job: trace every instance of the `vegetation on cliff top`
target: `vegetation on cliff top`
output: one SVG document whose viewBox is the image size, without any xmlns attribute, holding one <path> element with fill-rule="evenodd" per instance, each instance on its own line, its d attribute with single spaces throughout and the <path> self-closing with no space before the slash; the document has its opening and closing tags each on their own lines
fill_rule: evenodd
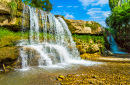
<svg viewBox="0 0 130 85">
<path fill-rule="evenodd" d="M 49 0 L 24 0 L 24 3 L 33 7 L 38 8 L 42 10 L 44 10 L 48 12 L 50 12 L 52 9 L 52 5 Z"/>
<path fill-rule="evenodd" d="M 110 15 L 109 16 L 108 18 L 107 16 L 106 23 L 110 28 L 111 28 L 115 29 L 116 33 L 116 36 L 121 35 L 128 35 L 130 32 L 130 28 L 129 30 L 130 22 L 129 24 L 130 18 L 129 19 L 130 15 L 130 3 L 128 2 L 123 3 L 122 1 L 121 5 L 116 6 L 115 5 L 113 9 L 111 6 L 110 6 L 112 9 L 112 11 Z"/>
<path fill-rule="evenodd" d="M 129 24 L 130 18 L 130 0 L 109 0 L 110 5 L 109 3 L 111 10 L 111 15 L 110 13 L 109 17 L 106 18 L 106 22 L 107 26 L 108 26 L 113 30 L 112 34 L 114 35 L 115 39 L 119 46 L 123 48 L 126 51 L 130 52 L 130 48 L 129 50 L 130 46 L 129 47 L 130 39 L 130 22 Z"/>
<path fill-rule="evenodd" d="M 102 26 L 98 23 L 96 22 L 92 22 L 90 25 L 87 21 L 86 23 L 86 27 L 89 27 L 93 30 L 91 31 L 95 31 L 99 28 L 97 27 L 101 27 Z"/>
</svg>

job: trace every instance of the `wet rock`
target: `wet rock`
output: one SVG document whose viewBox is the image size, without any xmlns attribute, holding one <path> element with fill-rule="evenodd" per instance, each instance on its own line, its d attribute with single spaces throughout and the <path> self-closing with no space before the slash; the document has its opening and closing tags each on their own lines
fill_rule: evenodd
<svg viewBox="0 0 130 85">
<path fill-rule="evenodd" d="M 86 50 L 85 49 L 81 49 L 80 51 L 79 49 L 80 54 L 82 54 L 86 53 Z"/>
<path fill-rule="evenodd" d="M 107 54 L 110 56 L 114 56 L 114 55 L 111 51 L 107 50 Z"/>
</svg>

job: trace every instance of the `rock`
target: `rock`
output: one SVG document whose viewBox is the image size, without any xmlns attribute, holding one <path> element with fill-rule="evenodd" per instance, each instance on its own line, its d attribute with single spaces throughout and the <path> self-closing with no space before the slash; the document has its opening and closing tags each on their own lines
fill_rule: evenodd
<svg viewBox="0 0 130 85">
<path fill-rule="evenodd" d="M 0 0 L 0 2 L 12 2 L 12 0 Z"/>
<path fill-rule="evenodd" d="M 107 54 L 110 56 L 114 56 L 114 55 L 111 51 L 107 50 Z"/>
<path fill-rule="evenodd" d="M 58 76 L 59 78 L 64 79 L 64 77 L 65 76 L 62 75 Z"/>
<path fill-rule="evenodd" d="M 77 49 L 80 50 L 82 49 L 82 45 L 76 45 Z"/>
<path fill-rule="evenodd" d="M 8 3 L 2 2 L 0 2 L 0 14 L 7 14 L 5 15 L 10 14 L 12 13 L 10 13 L 11 11 L 11 10 L 9 6 L 8 7 Z"/>
<path fill-rule="evenodd" d="M 89 33 L 87 34 L 91 33 L 91 28 L 89 27 L 85 27 L 84 29 L 83 27 L 82 33 Z"/>
<path fill-rule="evenodd" d="M 4 48 L 0 48 L 0 61 L 6 62 L 8 62 L 6 61 L 10 59 L 11 60 L 16 60 L 18 58 L 19 54 L 19 52 L 18 47 L 2 47 Z M 7 60 L 6 60 L 6 59 L 7 59 Z"/>
<path fill-rule="evenodd" d="M 59 75 L 56 79 L 59 81 L 62 81 L 65 77 L 63 75 Z"/>
<path fill-rule="evenodd" d="M 95 25 L 93 24 L 97 22 L 91 21 L 86 21 L 78 20 L 68 19 L 72 24 L 72 25 L 76 27 L 76 32 L 75 30 L 74 34 L 102 34 L 106 31 L 105 30 L 102 26 L 97 26 L 96 29 L 92 29 L 91 27 L 87 27 L 86 24 L 87 23 L 91 25 Z"/>
<path fill-rule="evenodd" d="M 86 53 L 86 50 L 85 49 L 81 49 L 80 51 L 79 49 L 80 54 L 82 54 Z"/>
</svg>

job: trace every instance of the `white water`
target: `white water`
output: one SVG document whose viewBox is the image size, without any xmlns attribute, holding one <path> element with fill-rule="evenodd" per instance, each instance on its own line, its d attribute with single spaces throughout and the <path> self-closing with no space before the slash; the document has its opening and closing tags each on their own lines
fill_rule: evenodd
<svg viewBox="0 0 130 85">
<path fill-rule="evenodd" d="M 78 49 L 77 51 L 76 45 L 72 38 L 70 30 L 69 30 L 67 25 L 64 20 L 60 17 L 56 18 L 55 16 L 51 14 L 41 10 L 37 10 L 34 8 L 26 6 L 23 7 L 25 7 L 23 13 L 24 17 L 27 17 L 29 16 L 30 23 L 29 38 L 28 40 L 21 40 L 21 43 L 18 45 L 23 47 L 23 50 L 20 50 L 20 54 L 22 62 L 22 69 L 26 69 L 31 64 L 29 64 L 31 60 L 32 58 L 36 57 L 38 58 L 38 62 L 37 62 L 39 67 L 46 67 L 44 66 L 51 67 L 60 67 L 64 65 L 79 64 L 81 64 L 87 66 L 92 65 L 97 63 L 89 61 L 82 60 L 80 59 Z M 40 37 L 39 33 L 43 33 L 44 40 L 41 41 L 39 35 Z M 43 28 L 40 27 L 40 25 L 39 21 L 43 22 L 42 23 Z M 26 23 L 27 20 L 24 18 L 23 23 Z M 30 50 L 28 53 L 27 48 L 31 49 Z M 23 30 L 24 29 L 27 27 L 23 26 Z M 38 53 L 34 53 L 35 50 Z M 52 36 L 48 36 L 48 34 L 50 35 Z M 28 60 L 28 56 L 29 58 L 30 60 Z M 32 50 L 34 51 L 31 51 Z"/>
<path fill-rule="evenodd" d="M 120 50 L 119 49 L 116 42 L 114 40 L 112 35 L 111 35 L 107 37 L 108 40 L 111 45 L 110 46 L 111 51 L 116 54 L 125 54 L 127 53 L 123 52 Z"/>
</svg>

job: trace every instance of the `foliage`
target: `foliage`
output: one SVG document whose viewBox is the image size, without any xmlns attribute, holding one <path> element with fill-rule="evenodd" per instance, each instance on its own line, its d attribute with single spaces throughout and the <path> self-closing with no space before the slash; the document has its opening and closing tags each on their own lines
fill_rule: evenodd
<svg viewBox="0 0 130 85">
<path fill-rule="evenodd" d="M 120 6 L 115 7 L 109 17 L 106 18 L 106 24 L 111 28 L 115 29 L 116 30 L 116 34 L 118 35 L 121 34 L 125 34 L 123 33 L 128 34 L 129 34 L 130 30 L 129 28 L 130 24 L 129 22 L 130 20 L 130 3 L 124 3 Z"/>
<path fill-rule="evenodd" d="M 109 0 L 109 5 L 111 9 L 111 11 L 114 7 L 118 6 L 118 4 L 119 0 Z"/>
<path fill-rule="evenodd" d="M 15 17 L 13 16 L 16 15 L 17 9 L 17 3 L 13 0 L 13 1 L 8 3 L 8 4 L 11 9 L 11 18 Z"/>
<path fill-rule="evenodd" d="M 61 16 L 64 20 L 68 26 L 68 27 L 72 34 L 73 33 L 76 31 L 76 27 L 72 25 L 72 23 L 68 20 L 63 17 L 65 16 Z M 54 16 L 59 17 L 61 15 L 56 15 Z"/>
<path fill-rule="evenodd" d="M 79 42 L 90 43 L 92 39 L 93 43 L 96 43 L 104 45 L 105 41 L 104 40 L 104 36 L 100 36 L 90 35 L 78 35 L 74 34 L 73 37 L 74 41 L 76 42 L 81 41 Z"/>
<path fill-rule="evenodd" d="M 95 31 L 98 27 L 102 27 L 101 26 L 100 24 L 96 22 L 92 22 L 92 24 L 89 24 L 87 21 L 86 23 L 86 27 L 91 27 L 92 31 Z"/>
<path fill-rule="evenodd" d="M 120 6 L 124 3 L 128 2 L 129 4 L 130 0 L 109 0 L 109 5 L 111 9 L 111 12 L 115 7 Z"/>
<path fill-rule="evenodd" d="M 24 3 L 33 7 L 37 8 L 50 12 L 52 9 L 52 5 L 49 0 L 24 0 Z"/>
<path fill-rule="evenodd" d="M 0 48 L 5 47 L 11 46 L 15 46 L 18 42 L 16 41 L 23 39 L 28 39 L 29 35 L 29 31 L 26 32 L 22 34 L 21 32 L 14 32 L 9 30 L 5 28 L 0 28 Z M 53 36 L 54 36 L 54 35 L 46 33 L 41 32 L 40 34 L 39 32 L 40 41 L 42 41 L 46 38 L 44 37 L 47 36 L 47 40 L 49 41 L 50 36 L 53 41 L 55 40 Z M 35 36 L 32 37 L 35 38 Z"/>
<path fill-rule="evenodd" d="M 19 32 L 17 33 L 10 31 L 9 30 L 0 28 L 0 49 L 1 47 L 10 46 L 14 46 L 16 43 L 16 41 L 21 39 L 21 33 Z"/>
</svg>

